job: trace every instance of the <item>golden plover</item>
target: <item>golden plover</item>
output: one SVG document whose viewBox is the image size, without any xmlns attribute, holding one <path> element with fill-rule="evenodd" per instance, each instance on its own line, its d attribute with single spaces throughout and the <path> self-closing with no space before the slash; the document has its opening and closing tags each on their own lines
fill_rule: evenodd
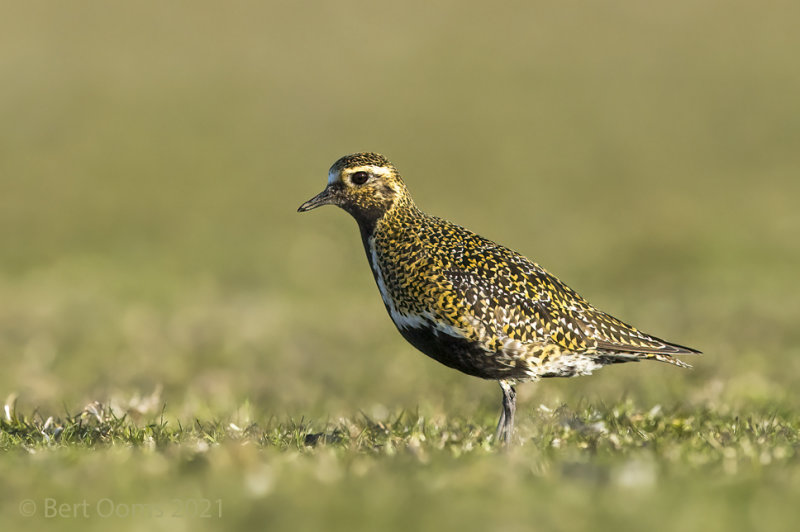
<svg viewBox="0 0 800 532">
<path fill-rule="evenodd" d="M 321 193 L 299 206 L 299 213 L 327 204 L 338 205 L 357 220 L 369 264 L 389 315 L 403 337 L 420 351 L 445 365 L 473 376 L 499 381 L 502 391 L 502 409 L 495 438 L 508 444 L 513 430 L 517 383 L 545 378 L 587 375 L 604 365 L 650 359 L 689 368 L 673 356 L 700 352 L 644 333 L 596 308 L 550 273 L 520 254 L 447 221 L 421 212 L 416 206 L 396 168 L 381 154 L 357 153 L 340 158 L 329 170 L 327 186 Z"/>
</svg>

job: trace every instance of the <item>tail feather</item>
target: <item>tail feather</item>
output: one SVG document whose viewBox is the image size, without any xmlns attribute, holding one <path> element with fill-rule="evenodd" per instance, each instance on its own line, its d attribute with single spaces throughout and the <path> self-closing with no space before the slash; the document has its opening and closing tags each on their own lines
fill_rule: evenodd
<svg viewBox="0 0 800 532">
<path fill-rule="evenodd" d="M 656 360 L 660 362 L 668 363 L 679 367 L 686 368 L 692 368 L 692 366 L 672 356 L 663 354 L 647 354 L 643 358 Z"/>
<path fill-rule="evenodd" d="M 601 363 L 609 364 L 628 362 L 637 362 L 643 360 L 654 360 L 665 363 L 684 368 L 693 368 L 690 364 L 684 362 L 670 355 L 661 353 L 646 353 L 624 352 L 604 352 L 600 357 Z"/>
</svg>

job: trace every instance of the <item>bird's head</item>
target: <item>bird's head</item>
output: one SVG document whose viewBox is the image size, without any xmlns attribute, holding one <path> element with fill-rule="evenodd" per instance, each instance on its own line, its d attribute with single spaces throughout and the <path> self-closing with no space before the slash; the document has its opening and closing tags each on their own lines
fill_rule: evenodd
<svg viewBox="0 0 800 532">
<path fill-rule="evenodd" d="M 336 205 L 348 212 L 361 224 L 372 225 L 389 211 L 402 203 L 412 204 L 407 189 L 395 167 L 382 155 L 374 153 L 357 153 L 342 157 L 331 166 L 328 175 L 328 184 L 323 191 L 300 206 L 297 212 L 303 212 L 328 204 Z"/>
</svg>

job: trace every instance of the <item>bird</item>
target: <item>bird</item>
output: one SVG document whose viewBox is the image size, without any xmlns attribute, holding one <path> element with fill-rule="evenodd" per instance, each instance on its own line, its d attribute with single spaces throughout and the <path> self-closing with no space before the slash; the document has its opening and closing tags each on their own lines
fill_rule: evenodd
<svg viewBox="0 0 800 532">
<path fill-rule="evenodd" d="M 357 223 L 367 259 L 386 309 L 400 334 L 415 348 L 440 363 L 472 376 L 498 381 L 502 392 L 502 408 L 493 440 L 507 446 L 512 440 L 516 407 L 516 385 L 546 378 L 588 375 L 605 365 L 652 359 L 681 367 L 692 367 L 675 356 L 697 354 L 701 351 L 654 337 L 594 307 L 587 300 L 535 262 L 514 251 L 441 218 L 427 214 L 416 206 L 397 168 L 385 157 L 377 153 L 361 152 L 340 157 L 330 168 L 324 190 L 298 207 L 298 212 L 306 212 L 324 205 L 336 205 L 351 215 Z"/>
</svg>

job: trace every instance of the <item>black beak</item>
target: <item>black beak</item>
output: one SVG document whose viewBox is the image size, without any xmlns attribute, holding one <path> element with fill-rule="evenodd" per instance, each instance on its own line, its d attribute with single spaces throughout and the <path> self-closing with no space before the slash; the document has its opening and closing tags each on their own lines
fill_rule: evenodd
<svg viewBox="0 0 800 532">
<path fill-rule="evenodd" d="M 336 199 L 330 186 L 328 186 L 321 192 L 301 205 L 298 209 L 298 212 L 305 212 L 324 205 L 336 203 Z"/>
</svg>

